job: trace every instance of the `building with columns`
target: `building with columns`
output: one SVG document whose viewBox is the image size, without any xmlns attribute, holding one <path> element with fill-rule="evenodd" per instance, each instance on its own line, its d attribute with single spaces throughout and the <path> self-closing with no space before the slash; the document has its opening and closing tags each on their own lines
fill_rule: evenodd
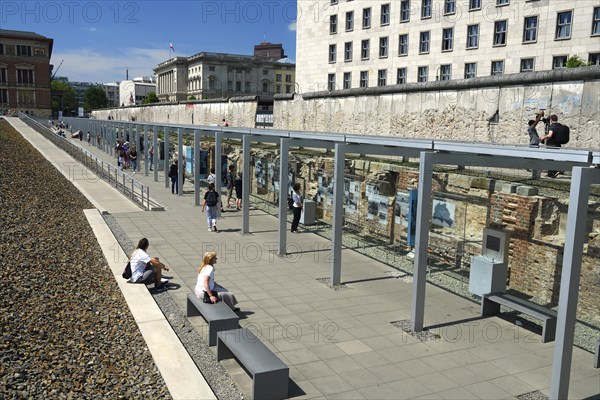
<svg viewBox="0 0 600 400">
<path fill-rule="evenodd" d="M 466 79 L 476 77 L 564 68 L 569 57 L 575 55 L 594 64 L 600 64 L 600 0 L 569 1 L 564 0 L 324 0 L 317 0 L 310 6 L 311 16 L 297 19 L 297 81 L 304 92 L 381 86 L 437 80 Z"/>
<path fill-rule="evenodd" d="M 289 85 L 288 90 L 293 90 L 295 79 L 295 64 L 285 57 L 279 61 L 271 58 L 283 54 L 283 50 L 280 45 L 272 45 L 264 43 L 255 47 L 255 55 L 238 55 L 234 54 L 202 52 L 188 57 L 175 57 L 160 64 L 154 69 L 157 79 L 157 95 L 161 102 L 174 102 L 192 99 L 200 99 L 223 98 L 245 96 L 258 96 L 262 99 L 271 99 L 277 92 L 276 80 L 278 76 Z M 278 85 L 281 92 L 285 91 L 285 86 Z"/>
<path fill-rule="evenodd" d="M 51 76 L 52 66 L 50 62 L 54 40 L 32 32 L 0 29 L 0 110 L 20 111 L 34 116 L 46 118 L 51 116 Z"/>
</svg>

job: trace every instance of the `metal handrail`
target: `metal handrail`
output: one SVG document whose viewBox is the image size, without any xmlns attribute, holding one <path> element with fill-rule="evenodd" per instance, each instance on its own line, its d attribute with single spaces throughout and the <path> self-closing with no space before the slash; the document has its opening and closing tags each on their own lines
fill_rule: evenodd
<svg viewBox="0 0 600 400">
<path fill-rule="evenodd" d="M 97 176 L 112 185 L 113 185 L 134 203 L 146 211 L 151 210 L 164 210 L 163 206 L 150 198 L 150 188 L 112 165 L 110 163 L 100 159 L 94 154 L 83 148 L 72 143 L 64 137 L 53 131 L 43 124 L 23 113 L 18 115 L 26 124 L 42 135 L 83 165 Z"/>
</svg>

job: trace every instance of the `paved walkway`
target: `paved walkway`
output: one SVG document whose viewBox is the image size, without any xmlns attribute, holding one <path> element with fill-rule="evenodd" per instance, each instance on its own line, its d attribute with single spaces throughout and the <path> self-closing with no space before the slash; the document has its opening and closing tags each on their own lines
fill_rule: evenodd
<svg viewBox="0 0 600 400">
<path fill-rule="evenodd" d="M 329 241 L 313 234 L 288 235 L 290 254 L 282 259 L 276 256 L 278 219 L 257 210 L 250 211 L 250 235 L 240 235 L 241 212 L 227 210 L 218 224 L 219 233 L 208 232 L 205 217 L 193 203 L 193 193 L 177 197 L 164 188 L 164 181 L 154 182 L 142 172 L 135 177 L 151 187 L 150 195 L 166 207 L 165 212 L 143 212 L 126 209 L 111 211 L 131 241 L 136 242 L 143 236 L 150 240 L 150 252 L 171 267 L 173 279 L 181 288 L 169 292 L 185 313 L 186 294 L 193 290 L 202 254 L 210 249 L 218 251 L 219 261 L 216 267 L 216 280 L 236 294 L 245 317 L 239 323 L 253 330 L 291 369 L 290 398 L 386 399 L 411 398 L 436 399 L 511 399 L 522 394 L 538 390 L 547 395 L 549 391 L 554 343 L 541 343 L 540 336 L 496 317 L 479 319 L 479 305 L 432 286 L 427 285 L 425 326 L 441 326 L 434 331 L 441 337 L 433 341 L 421 342 L 389 322 L 410 319 L 412 284 L 407 280 L 393 278 L 385 272 L 393 271 L 390 267 L 350 250 L 343 250 L 342 280 L 348 290 L 334 291 L 318 280 L 330 276 Z M 600 394 L 600 371 L 593 368 L 593 354 L 574 348 L 569 398 L 588 398 Z M 235 361 L 229 359 L 223 364 L 248 398 L 251 391 L 251 380 Z M 75 141 L 105 160 L 115 162 L 112 158 L 84 142 Z M 202 318 L 192 318 L 191 322 L 201 333 L 206 331 Z M 108 209 L 103 200 L 98 198 L 98 206 Z"/>
</svg>

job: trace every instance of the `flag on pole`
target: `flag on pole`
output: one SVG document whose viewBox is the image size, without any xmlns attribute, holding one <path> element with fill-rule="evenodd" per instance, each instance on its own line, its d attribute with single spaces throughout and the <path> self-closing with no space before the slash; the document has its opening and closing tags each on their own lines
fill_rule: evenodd
<svg viewBox="0 0 600 400">
<path fill-rule="evenodd" d="M 173 46 L 172 42 L 169 42 L 169 48 L 175 52 L 174 46 Z"/>
</svg>

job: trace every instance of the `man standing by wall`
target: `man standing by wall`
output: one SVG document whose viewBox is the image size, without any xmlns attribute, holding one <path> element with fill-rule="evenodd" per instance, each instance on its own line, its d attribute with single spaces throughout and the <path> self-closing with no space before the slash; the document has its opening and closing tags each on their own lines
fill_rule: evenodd
<svg viewBox="0 0 600 400">
<path fill-rule="evenodd" d="M 560 148 L 561 144 L 558 137 L 558 133 L 562 128 L 564 126 L 558 123 L 558 118 L 556 114 L 553 114 L 549 117 L 550 121 L 550 125 L 546 134 L 540 140 L 545 143 L 547 147 L 552 148 Z M 560 173 L 560 171 L 552 171 L 548 170 L 547 176 L 551 178 L 556 178 Z"/>
</svg>

